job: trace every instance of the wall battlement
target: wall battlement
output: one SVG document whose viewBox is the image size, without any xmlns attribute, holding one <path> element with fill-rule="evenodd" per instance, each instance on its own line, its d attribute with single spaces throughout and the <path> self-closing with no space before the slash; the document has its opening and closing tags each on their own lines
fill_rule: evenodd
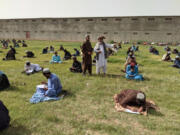
<svg viewBox="0 0 180 135">
<path fill-rule="evenodd" d="M 73 18 L 43 18 L 21 19 L 0 19 L 0 39 L 13 39 L 11 38 L 19 39 L 23 39 L 46 40 L 51 40 L 74 41 L 81 41 L 84 39 L 84 35 L 87 34 L 91 35 L 91 40 L 96 42 L 98 35 L 104 35 L 108 40 L 123 41 L 136 41 L 143 40 L 141 41 L 162 42 L 180 42 L 180 16 L 139 16 L 137 17 L 105 17 Z"/>
</svg>

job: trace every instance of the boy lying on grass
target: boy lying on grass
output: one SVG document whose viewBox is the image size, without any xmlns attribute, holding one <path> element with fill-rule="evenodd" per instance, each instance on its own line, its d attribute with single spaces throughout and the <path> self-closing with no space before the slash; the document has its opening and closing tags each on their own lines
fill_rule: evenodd
<svg viewBox="0 0 180 135">
<path fill-rule="evenodd" d="M 151 108 L 155 110 L 158 110 L 157 106 L 151 101 L 147 101 L 146 98 L 146 96 L 144 92 L 136 90 L 123 90 L 119 93 L 121 94 L 115 94 L 114 98 L 115 106 L 116 110 L 119 111 L 129 112 L 131 113 L 147 115 L 147 111 Z"/>
<path fill-rule="evenodd" d="M 42 67 L 39 66 L 39 64 L 34 64 L 29 61 L 28 60 L 24 66 L 24 71 L 21 73 L 26 73 L 28 75 L 33 74 L 33 73 L 42 71 Z"/>
</svg>

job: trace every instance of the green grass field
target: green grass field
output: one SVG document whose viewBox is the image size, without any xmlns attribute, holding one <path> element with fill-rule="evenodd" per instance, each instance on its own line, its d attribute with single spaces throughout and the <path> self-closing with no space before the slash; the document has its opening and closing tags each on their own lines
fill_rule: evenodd
<svg viewBox="0 0 180 135">
<path fill-rule="evenodd" d="M 136 53 L 137 62 L 141 65 L 139 67 L 140 73 L 144 76 L 146 80 L 142 82 L 139 82 L 125 79 L 124 74 L 119 70 L 124 69 L 124 65 L 127 49 L 130 45 L 123 45 L 121 50 L 115 56 L 111 56 L 108 60 L 108 75 L 105 77 L 95 75 L 95 66 L 93 66 L 93 76 L 82 76 L 82 74 L 75 74 L 68 71 L 72 64 L 72 60 L 63 62 L 62 64 L 49 64 L 52 54 L 41 54 L 42 49 L 43 47 L 52 45 L 58 50 L 61 43 L 62 45 L 73 53 L 74 53 L 73 48 L 79 48 L 82 43 L 76 42 L 34 41 L 27 41 L 29 48 L 17 48 L 16 61 L 1 61 L 7 51 L 2 49 L 3 53 L 0 53 L 0 70 L 7 74 L 11 84 L 11 87 L 4 91 L 0 91 L 0 100 L 2 100 L 9 110 L 11 118 L 11 126 L 7 129 L 0 133 L 2 135 L 180 135 L 180 78 L 179 70 L 171 67 L 172 63 L 161 61 L 162 56 L 165 52 L 162 47 L 156 47 L 160 52 L 160 56 L 153 55 L 148 52 L 149 46 L 140 46 L 140 51 Z M 44 67 L 50 68 L 52 72 L 56 74 L 60 77 L 64 90 L 67 90 L 70 94 L 62 100 L 50 102 L 45 102 L 37 104 L 30 104 L 29 100 L 36 90 L 36 85 L 47 79 L 40 73 L 35 74 L 28 76 L 21 74 L 26 60 L 30 61 L 33 63 L 37 63 Z M 116 112 L 114 108 L 113 95 L 124 89 L 135 89 L 144 91 L 149 99 L 153 100 L 160 108 L 160 113 L 152 112 L 147 116 L 137 115 L 120 112 Z M 36 58 L 29 59 L 21 57 L 25 55 L 25 50 L 32 50 L 35 54 Z M 63 52 L 59 52 L 61 59 L 64 54 Z M 173 59 L 176 55 L 172 55 Z M 81 61 L 81 57 L 77 58 Z"/>
</svg>

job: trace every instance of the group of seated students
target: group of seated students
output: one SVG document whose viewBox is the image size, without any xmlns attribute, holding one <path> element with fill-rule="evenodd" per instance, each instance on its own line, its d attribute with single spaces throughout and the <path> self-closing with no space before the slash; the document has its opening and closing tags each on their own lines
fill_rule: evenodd
<svg viewBox="0 0 180 135">
<path fill-rule="evenodd" d="M 118 51 L 120 49 L 117 45 L 113 44 L 112 43 L 113 47 L 112 48 L 108 48 L 107 52 L 108 54 L 108 56 L 115 55 Z M 114 43 L 116 43 L 115 41 Z"/>
<path fill-rule="evenodd" d="M 133 52 L 139 51 L 139 46 L 135 46 L 133 43 L 133 46 L 129 47 L 127 51 L 127 55 L 131 54 L 129 53 L 135 53 Z"/>
<path fill-rule="evenodd" d="M 172 51 L 170 50 L 172 49 L 168 46 L 165 46 L 164 50 L 168 52 Z"/>
<path fill-rule="evenodd" d="M 37 72 L 42 71 L 43 75 L 48 79 L 48 83 L 44 82 L 41 83 L 45 86 L 43 88 L 41 87 L 37 87 L 36 90 L 38 92 L 43 93 L 43 95 L 50 97 L 56 97 L 61 93 L 62 89 L 61 81 L 60 80 L 56 74 L 51 73 L 49 69 L 47 68 L 44 69 L 37 64 L 34 64 L 28 61 L 27 61 L 24 67 L 24 72 L 28 75 Z M 122 107 L 126 108 L 131 109 L 131 106 L 135 106 L 133 105 L 140 107 L 135 111 L 140 113 L 143 112 L 146 108 L 146 95 L 142 91 L 130 90 L 124 90 L 119 94 L 114 97 L 115 102 L 120 104 Z M 128 49 L 128 56 L 126 60 L 125 67 L 125 73 L 126 73 L 125 77 L 128 79 L 140 80 L 140 81 L 144 80 L 143 76 L 139 74 L 138 73 L 138 65 L 135 57 L 134 52 L 137 51 L 137 47 L 132 46 L 131 49 Z M 0 100 L 0 120 L 1 118 L 0 125 L 0 130 L 5 128 L 8 127 L 10 120 L 9 113 L 7 109 Z M 73 49 L 77 52 L 73 55 L 73 63 L 71 68 L 70 69 L 71 72 L 80 73 L 82 72 L 82 68 L 81 63 L 77 60 L 76 56 L 77 56 L 81 55 L 77 49 Z M 55 52 L 50 63 L 60 63 L 62 62 L 60 57 L 57 52 Z M 62 47 L 61 50 L 63 50 L 65 54 L 64 59 L 66 60 L 71 59 L 72 55 L 67 50 Z M 179 56 L 177 56 L 174 62 L 175 64 L 174 66 L 175 68 L 177 64 L 179 69 L 180 67 L 180 60 Z M 31 53 L 28 54 L 27 52 L 31 52 L 26 50 L 28 57 L 32 57 L 35 55 Z M 10 46 L 11 50 L 10 51 L 14 54 L 16 53 L 15 49 Z M 50 50 L 52 52 L 54 52 L 54 49 L 51 45 Z M 0 82 L 0 89 L 2 85 L 3 87 L 3 83 L 1 80 Z M 4 75 L 1 71 L 0 73 L 0 77 Z M 46 47 L 46 52 L 48 52 L 48 47 Z"/>
<path fill-rule="evenodd" d="M 53 53 L 54 53 L 54 47 L 52 46 L 49 47 L 51 48 L 47 47 L 43 48 L 42 53 L 42 54 Z M 49 52 L 48 50 L 49 48 Z"/>
<path fill-rule="evenodd" d="M 15 47 L 14 49 L 11 45 L 10 48 L 10 49 L 7 53 L 5 58 L 2 59 L 5 60 L 16 60 L 15 53 L 16 55 L 16 52 Z M 34 57 L 34 53 L 31 51 L 26 50 L 26 52 L 25 50 L 26 56 L 22 56 L 24 57 L 33 58 Z"/>
<path fill-rule="evenodd" d="M 78 61 L 76 56 L 80 56 L 80 51 L 79 53 L 78 49 L 74 48 L 75 54 L 71 55 L 70 52 L 65 49 L 64 48 L 61 44 L 60 49 L 62 51 L 64 51 L 64 59 L 62 60 L 67 60 L 71 59 L 72 55 L 73 57 L 73 63 L 71 68 L 70 69 L 71 72 L 77 73 L 81 73 L 82 71 L 81 62 Z M 61 57 L 59 56 L 57 50 L 52 57 L 51 62 L 50 60 L 51 65 L 53 63 L 62 63 Z"/>
<path fill-rule="evenodd" d="M 155 47 L 151 46 L 150 45 L 149 52 L 156 55 L 159 55 L 159 52 Z"/>
<path fill-rule="evenodd" d="M 139 72 L 138 69 L 138 65 L 136 61 L 136 59 L 134 53 L 135 51 L 132 50 L 134 49 L 130 50 L 128 48 L 128 56 L 126 60 L 125 67 L 125 73 L 126 73 L 125 77 L 128 79 L 130 79 L 142 81 L 144 80 L 143 76 L 138 73 Z"/>
<path fill-rule="evenodd" d="M 14 44 L 14 48 L 15 46 L 20 47 L 19 44 L 20 42 L 22 45 L 22 47 L 28 47 L 28 46 L 24 40 L 21 41 L 21 40 L 16 41 L 15 39 L 13 42 Z"/>
<path fill-rule="evenodd" d="M 118 50 L 122 48 L 121 43 L 118 43 L 113 41 L 110 43 L 114 46 L 111 48 L 107 48 L 107 55 L 110 56 L 115 55 L 118 51 Z"/>
<path fill-rule="evenodd" d="M 173 59 L 170 57 L 171 53 L 171 48 L 167 46 L 165 49 L 166 52 L 167 50 L 167 53 L 163 55 L 162 60 L 164 61 L 173 62 L 174 64 L 173 63 L 172 67 L 179 68 L 180 68 L 180 54 L 177 48 L 173 49 L 172 53 L 178 55 L 174 58 L 176 59 Z"/>
<path fill-rule="evenodd" d="M 60 51 L 64 51 L 64 55 L 63 60 L 68 60 L 72 58 L 72 56 L 80 56 L 80 51 L 79 53 L 78 49 L 74 48 L 75 54 L 71 55 L 71 53 L 61 45 L 60 47 Z M 54 52 L 54 47 L 50 46 L 50 50 L 49 52 L 52 53 L 54 53 L 54 55 L 53 55 L 51 60 L 50 63 L 62 63 L 62 60 L 60 56 L 59 56 L 57 51 Z M 48 53 L 48 49 L 49 47 L 45 47 L 44 49 L 43 47 L 42 54 L 47 54 Z"/>
<path fill-rule="evenodd" d="M 1 44 L 2 42 L 2 47 L 3 49 L 7 49 L 10 42 L 10 40 L 0 40 Z"/>
<path fill-rule="evenodd" d="M 14 38 L 12 41 L 15 48 L 16 48 L 20 47 L 19 43 L 21 42 L 17 42 Z"/>
<path fill-rule="evenodd" d="M 131 48 L 131 50 L 135 52 L 139 50 L 139 46 L 135 46 L 135 44 L 134 42 Z"/>
<path fill-rule="evenodd" d="M 22 40 L 18 40 L 18 41 L 14 39 L 12 39 L 12 42 L 15 48 L 19 48 L 21 46 L 19 45 L 21 42 L 22 46 L 23 47 L 28 47 L 28 46 L 24 40 L 20 41 Z"/>
</svg>

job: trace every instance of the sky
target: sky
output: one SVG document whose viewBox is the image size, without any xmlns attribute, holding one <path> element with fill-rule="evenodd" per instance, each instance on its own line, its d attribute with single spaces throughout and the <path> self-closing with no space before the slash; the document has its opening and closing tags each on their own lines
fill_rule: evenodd
<svg viewBox="0 0 180 135">
<path fill-rule="evenodd" d="M 172 16 L 170 15 L 180 16 L 180 0 L 0 0 L 0 19 L 19 18 L 47 18 L 45 17 L 51 18 L 55 17 L 59 18 L 64 17 L 98 17 L 121 16 Z"/>
</svg>

